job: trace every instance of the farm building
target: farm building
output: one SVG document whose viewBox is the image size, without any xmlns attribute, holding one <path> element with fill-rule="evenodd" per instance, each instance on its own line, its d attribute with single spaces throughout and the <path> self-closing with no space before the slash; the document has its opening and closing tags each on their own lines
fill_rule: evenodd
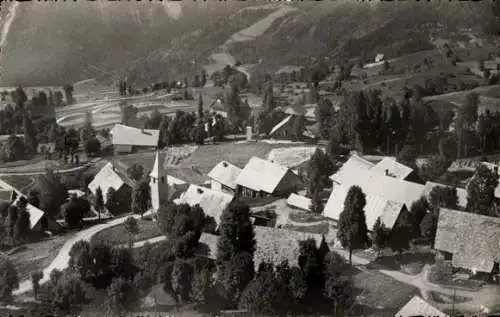
<svg viewBox="0 0 500 317">
<path fill-rule="evenodd" d="M 98 187 L 100 187 L 102 191 L 103 195 L 104 203 L 107 199 L 107 194 L 110 188 L 112 188 L 116 191 L 118 196 L 124 203 L 124 205 L 130 206 L 131 200 L 132 189 L 136 183 L 128 177 L 124 171 L 120 170 L 109 161 L 97 174 L 92 181 L 88 185 L 89 190 L 95 195 Z"/>
<path fill-rule="evenodd" d="M 133 152 L 138 149 L 143 148 L 156 148 L 158 144 L 159 136 L 159 130 L 145 129 L 139 129 L 132 127 L 127 126 L 120 124 L 116 124 L 109 133 L 112 135 L 112 143 L 114 147 L 116 153 L 129 153 Z"/>
<path fill-rule="evenodd" d="M 467 204 L 467 196 L 468 194 L 466 189 L 460 188 L 456 188 L 458 200 L 458 206 L 465 208 Z M 424 190 L 424 194 L 428 200 L 430 198 L 430 194 L 433 188 L 438 187 L 446 187 L 448 186 L 441 184 L 427 181 L 425 184 Z"/>
<path fill-rule="evenodd" d="M 284 119 L 274 126 L 269 134 L 270 137 L 275 138 L 292 138 L 293 136 L 293 121 L 294 116 L 293 115 L 289 115 Z"/>
<path fill-rule="evenodd" d="M 213 217 L 218 226 L 220 222 L 220 217 L 223 211 L 232 201 L 234 197 L 233 195 L 219 191 L 213 190 L 195 185 L 190 185 L 186 191 L 177 199 L 173 200 L 177 204 L 186 203 L 191 206 L 198 205 L 202 208 L 206 215 Z"/>
<path fill-rule="evenodd" d="M 498 265 L 500 261 L 500 250 L 498 246 L 500 245 L 500 218 L 487 216 L 443 208 L 440 209 L 434 248 L 443 253 L 445 259 L 451 259 L 453 267 L 468 269 L 474 274 L 479 272 L 488 273 L 493 273 L 498 269 Z"/>
<path fill-rule="evenodd" d="M 448 315 L 440 311 L 436 308 L 431 305 L 418 296 L 416 294 L 412 299 L 405 304 L 395 315 L 395 317 L 423 316 L 443 317 L 447 317 Z"/>
<path fill-rule="evenodd" d="M 310 211 L 311 201 L 311 199 L 304 196 L 298 195 L 294 193 L 292 193 L 288 198 L 286 202 L 287 202 L 287 204 L 293 208 L 294 208 L 306 211 Z"/>
<path fill-rule="evenodd" d="M 238 176 L 241 172 L 240 168 L 226 161 L 222 161 L 215 166 L 208 174 L 211 184 L 211 189 L 214 190 L 226 192 L 234 194 L 236 189 L 236 180 Z"/>
<path fill-rule="evenodd" d="M 369 170 L 361 170 L 352 170 L 350 174 L 345 174 L 342 178 L 342 183 L 335 185 L 324 209 L 324 215 L 334 220 L 338 221 L 344 206 L 344 202 L 347 196 L 348 192 L 352 186 L 359 186 L 366 196 L 366 223 L 370 231 L 379 216 L 385 225 L 389 229 L 395 225 L 401 212 L 422 196 L 424 192 L 424 186 L 422 185 L 402 180 Z"/>
<path fill-rule="evenodd" d="M 292 193 L 296 191 L 303 186 L 303 184 L 300 178 L 288 168 L 257 157 L 252 157 L 238 176 L 236 180 L 236 195 L 249 198 L 259 198 L 272 196 L 283 197 L 287 197 Z"/>
</svg>

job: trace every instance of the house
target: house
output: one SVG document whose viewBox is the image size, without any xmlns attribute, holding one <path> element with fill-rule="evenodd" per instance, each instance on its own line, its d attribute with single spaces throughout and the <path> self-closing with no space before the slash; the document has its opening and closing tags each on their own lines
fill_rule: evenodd
<svg viewBox="0 0 500 317">
<path fill-rule="evenodd" d="M 335 178 L 341 180 L 341 184 L 335 184 L 323 212 L 325 216 L 338 221 L 343 210 L 345 200 L 349 191 L 352 186 L 359 186 L 366 196 L 366 204 L 365 209 L 367 226 L 370 231 L 378 216 L 389 229 L 395 225 L 400 213 L 414 202 L 420 199 L 424 192 L 424 186 L 419 184 L 410 182 L 385 175 L 375 171 L 359 169 L 360 170 L 350 170 L 349 174 L 346 169 L 341 178 Z M 363 161 L 352 160 L 358 164 L 363 167 Z"/>
<path fill-rule="evenodd" d="M 374 165 L 374 164 L 366 160 L 361 157 L 356 155 L 352 155 L 342 166 L 337 172 L 329 177 L 333 182 L 334 186 L 342 184 L 343 180 L 345 179 L 354 173 L 360 170 L 366 171 L 371 169 Z"/>
<path fill-rule="evenodd" d="M 131 199 L 132 189 L 136 183 L 123 171 L 118 169 L 116 165 L 114 165 L 109 161 L 96 175 L 93 180 L 89 183 L 88 187 L 91 192 L 95 195 L 98 187 L 99 188 L 100 186 L 103 196 L 104 203 L 107 199 L 107 194 L 110 188 L 114 189 L 119 197 L 123 197 L 124 201 L 124 205 L 130 206 Z"/>
<path fill-rule="evenodd" d="M 229 194 L 221 191 L 213 190 L 203 187 L 195 185 L 190 185 L 186 191 L 177 199 L 174 200 L 174 203 L 178 204 L 185 203 L 189 204 L 190 206 L 194 206 L 198 204 L 203 210 L 206 215 L 213 217 L 217 224 L 217 227 L 220 223 L 220 218 L 224 209 L 233 201 L 234 195 Z"/>
<path fill-rule="evenodd" d="M 293 127 L 293 115 L 289 115 L 273 127 L 270 133 L 269 134 L 270 137 L 275 138 L 292 138 L 294 134 Z"/>
<path fill-rule="evenodd" d="M 46 230 L 50 230 L 54 232 L 58 231 L 61 227 L 43 211 L 36 207 L 30 204 L 29 203 L 26 207 L 27 212 L 30 214 L 30 229 L 35 232 L 42 232 Z M 4 181 L 0 180 L 0 191 L 1 199 L 11 203 L 12 205 L 16 204 L 21 197 L 25 197 L 22 193 Z"/>
<path fill-rule="evenodd" d="M 467 204 L 467 196 L 468 194 L 466 189 L 460 188 L 456 188 L 458 200 L 458 206 L 463 207 L 461 208 L 466 208 Z M 442 184 L 431 182 L 430 183 L 429 181 L 425 183 L 424 192 L 425 197 L 428 199 L 430 198 L 430 194 L 433 188 L 438 187 L 449 187 L 447 186 Z"/>
<path fill-rule="evenodd" d="M 412 299 L 405 304 L 395 315 L 395 317 L 406 317 L 423 316 L 444 317 L 448 317 L 448 315 L 442 312 L 425 301 L 421 298 L 419 296 L 415 295 Z"/>
<path fill-rule="evenodd" d="M 303 186 L 303 184 L 300 178 L 288 168 L 257 157 L 252 157 L 240 173 L 236 179 L 236 195 L 251 198 L 275 196 L 280 197 L 288 197 L 290 193 L 293 193 Z"/>
<path fill-rule="evenodd" d="M 494 269 L 498 270 L 498 264 L 500 261 L 500 218 L 487 216 L 443 208 L 441 208 L 439 214 L 434 248 L 439 251 L 444 255 L 445 260 L 451 259 L 453 266 L 470 270 L 474 275 L 478 272 L 489 273 L 493 273 Z"/>
<path fill-rule="evenodd" d="M 211 184 L 211 189 L 214 190 L 222 191 L 234 194 L 236 189 L 236 180 L 238 176 L 241 172 L 240 168 L 226 161 L 222 161 L 215 166 L 208 174 Z"/>
<path fill-rule="evenodd" d="M 300 116 L 304 116 L 306 113 L 306 108 L 303 106 L 299 104 L 296 103 L 292 105 L 285 108 L 284 113 L 288 115 Z"/>
<path fill-rule="evenodd" d="M 145 129 L 139 129 L 132 127 L 127 126 L 120 124 L 116 124 L 109 133 L 112 135 L 112 143 L 116 153 L 130 153 L 137 149 L 144 148 L 156 148 L 158 144 L 159 136 L 159 130 Z"/>
<path fill-rule="evenodd" d="M 310 211 L 311 201 L 311 199 L 304 196 L 298 195 L 294 193 L 292 193 L 288 198 L 286 202 L 287 202 L 287 204 L 293 208 L 300 209 L 306 211 Z"/>
</svg>

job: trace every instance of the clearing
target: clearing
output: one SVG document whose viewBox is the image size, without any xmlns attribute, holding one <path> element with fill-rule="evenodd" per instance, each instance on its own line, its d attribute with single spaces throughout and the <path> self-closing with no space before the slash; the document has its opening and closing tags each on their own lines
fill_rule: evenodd
<svg viewBox="0 0 500 317">
<path fill-rule="evenodd" d="M 30 278 L 30 273 L 38 270 L 42 271 L 55 259 L 60 250 L 67 240 L 74 235 L 71 233 L 65 233 L 43 241 L 21 245 L 16 251 L 9 255 L 18 272 L 20 282 Z"/>
<path fill-rule="evenodd" d="M 122 223 L 117 225 L 107 228 L 97 233 L 91 238 L 91 242 L 99 242 L 108 243 L 111 245 L 123 245 L 129 243 L 129 235 L 125 228 L 125 224 Z M 149 220 L 137 219 L 139 230 L 138 234 L 133 236 L 133 241 L 136 242 L 145 240 L 159 236 L 163 235 L 162 234 L 158 227 L 157 223 Z"/>
</svg>

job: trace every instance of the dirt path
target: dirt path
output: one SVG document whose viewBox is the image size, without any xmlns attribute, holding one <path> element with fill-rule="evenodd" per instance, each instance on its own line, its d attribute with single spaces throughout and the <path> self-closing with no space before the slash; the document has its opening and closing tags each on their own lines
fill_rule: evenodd
<svg viewBox="0 0 500 317">
<path fill-rule="evenodd" d="M 10 168 L 0 168 L 0 177 L 3 176 L 17 176 L 15 175 L 24 176 L 29 176 L 44 175 L 46 171 L 29 171 L 29 166 L 26 166 L 27 170 L 23 171 L 10 172 L 6 171 Z M 54 173 L 60 174 L 69 173 L 75 172 L 89 167 L 99 162 L 103 158 L 96 158 L 83 165 L 77 167 L 66 169 L 54 170 Z"/>
</svg>

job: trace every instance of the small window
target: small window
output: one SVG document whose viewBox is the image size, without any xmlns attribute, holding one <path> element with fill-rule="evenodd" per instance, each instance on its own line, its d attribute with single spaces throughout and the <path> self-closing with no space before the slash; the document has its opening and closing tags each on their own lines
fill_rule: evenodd
<svg viewBox="0 0 500 317">
<path fill-rule="evenodd" d="M 156 178 L 152 178 L 152 183 L 155 184 L 156 182 Z"/>
<path fill-rule="evenodd" d="M 165 176 L 162 176 L 161 179 L 161 183 L 165 183 Z"/>
</svg>

